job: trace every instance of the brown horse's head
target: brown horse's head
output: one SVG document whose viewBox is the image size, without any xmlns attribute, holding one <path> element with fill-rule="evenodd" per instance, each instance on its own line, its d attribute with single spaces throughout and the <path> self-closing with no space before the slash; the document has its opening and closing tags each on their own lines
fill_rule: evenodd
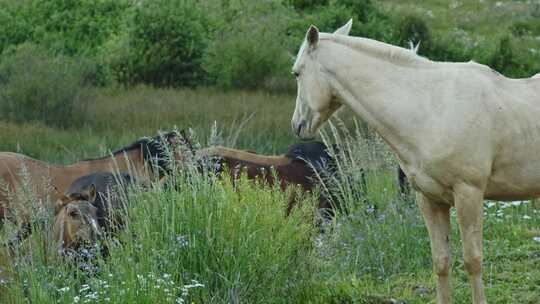
<svg viewBox="0 0 540 304">
<path fill-rule="evenodd" d="M 96 197 L 96 188 L 92 185 L 89 189 L 79 192 L 66 194 L 56 203 L 54 221 L 53 232 L 55 240 L 59 246 L 59 250 L 70 249 L 75 249 L 84 243 L 95 243 L 101 237 L 102 233 L 98 223 L 98 209 L 92 203 Z"/>
</svg>

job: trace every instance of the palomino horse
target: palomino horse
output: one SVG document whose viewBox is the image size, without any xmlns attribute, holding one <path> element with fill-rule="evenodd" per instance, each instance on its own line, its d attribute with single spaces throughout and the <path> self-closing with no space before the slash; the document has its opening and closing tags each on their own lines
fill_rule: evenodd
<svg viewBox="0 0 540 304">
<path fill-rule="evenodd" d="M 92 244 L 108 233 L 115 231 L 123 226 L 123 216 L 125 216 L 125 207 L 123 203 L 127 193 L 127 187 L 134 183 L 134 179 L 127 173 L 116 174 L 109 172 L 97 172 L 79 178 L 72 183 L 64 195 L 56 202 L 53 231 L 54 238 L 59 246 L 59 250 L 70 249 L 76 249 L 83 243 Z"/>
<path fill-rule="evenodd" d="M 279 181 L 280 188 L 285 189 L 292 185 L 298 185 L 303 190 L 307 192 L 312 191 L 318 184 L 317 175 L 333 174 L 335 167 L 335 162 L 331 155 L 328 153 L 326 145 L 321 142 L 304 143 L 296 144 L 289 147 L 288 151 L 285 155 L 273 156 L 260 155 L 251 152 L 222 147 L 213 147 L 202 149 L 197 151 L 198 158 L 216 157 L 219 165 L 216 173 L 221 173 L 224 168 L 228 169 L 230 175 L 233 180 L 239 177 L 242 172 L 245 172 L 248 178 L 253 180 L 260 179 L 271 185 L 276 183 L 272 170 L 273 168 Z M 319 197 L 318 208 L 325 213 L 333 212 L 333 205 L 330 199 L 322 193 Z M 297 202 L 294 197 L 291 197 L 287 207 L 287 214 L 289 214 Z"/>
<path fill-rule="evenodd" d="M 164 134 L 160 134 L 153 138 L 142 138 L 127 146 L 119 149 L 106 156 L 98 158 L 85 160 L 67 166 L 57 165 L 51 165 L 20 154 L 8 152 L 0 152 L 0 221 L 9 216 L 8 211 L 9 202 L 19 202 L 15 197 L 9 197 L 11 193 L 17 193 L 23 190 L 28 181 L 38 200 L 45 201 L 48 197 L 50 202 L 56 202 L 75 179 L 81 176 L 100 171 L 125 171 L 134 172 L 136 176 L 143 180 L 150 178 L 147 167 L 157 175 L 161 176 L 172 168 L 172 160 L 182 160 L 182 155 L 176 148 L 177 144 L 185 140 L 184 135 L 177 132 L 169 132 Z"/>
<path fill-rule="evenodd" d="M 292 123 L 293 132 L 302 138 L 313 138 L 320 126 L 342 105 L 346 105 L 358 116 L 374 128 L 395 153 L 413 188 L 417 191 L 416 200 L 425 220 L 431 241 L 434 271 L 437 275 L 437 303 L 451 303 L 449 234 L 450 230 L 450 207 L 455 206 L 463 245 L 464 264 L 471 285 L 473 304 L 486 303 L 482 279 L 482 230 L 483 200 L 522 200 L 540 196 L 540 93 L 540 79 L 508 79 L 486 66 L 474 62 L 460 63 L 435 62 L 419 56 L 409 50 L 368 39 L 348 36 L 353 20 L 332 34 L 319 32 L 316 27 L 310 26 L 292 69 L 297 79 L 298 91 Z"/>
</svg>

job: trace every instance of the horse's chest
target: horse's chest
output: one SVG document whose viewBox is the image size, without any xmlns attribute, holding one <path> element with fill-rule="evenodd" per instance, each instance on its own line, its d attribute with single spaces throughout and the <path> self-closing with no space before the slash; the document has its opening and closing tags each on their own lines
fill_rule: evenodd
<svg viewBox="0 0 540 304">
<path fill-rule="evenodd" d="M 451 189 L 438 182 L 436 178 L 435 178 L 428 173 L 424 171 L 414 168 L 406 168 L 405 171 L 409 182 L 412 188 L 430 198 L 437 201 L 442 201 L 453 205 L 453 197 Z"/>
</svg>

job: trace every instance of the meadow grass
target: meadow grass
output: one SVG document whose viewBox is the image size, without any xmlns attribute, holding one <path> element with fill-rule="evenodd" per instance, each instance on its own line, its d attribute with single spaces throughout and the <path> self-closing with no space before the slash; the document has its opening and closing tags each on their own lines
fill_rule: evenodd
<svg viewBox="0 0 540 304">
<path fill-rule="evenodd" d="M 288 194 L 274 188 L 240 180 L 235 192 L 227 177 L 221 181 L 185 170 L 172 177 L 172 187 L 165 188 L 157 184 L 144 191 L 136 189 L 130 197 L 126 228 L 112 239 L 104 242 L 110 253 L 109 258 L 98 257 L 92 262 L 59 256 L 47 222 L 37 224 L 32 235 L 13 256 L 3 255 L 1 261 L 0 303 L 353 303 L 387 303 L 391 298 L 410 303 L 434 303 L 435 278 L 432 274 L 428 235 L 413 197 L 398 194 L 395 160 L 382 141 L 362 125 L 337 120 L 326 128 L 322 136 L 329 144 L 337 142 L 338 175 L 326 180 L 321 190 L 337 193 L 338 202 L 346 211 L 324 225 L 325 234 L 320 234 L 313 214 L 314 196 L 304 196 L 300 208 L 285 218 L 285 210 Z M 203 90 L 159 90 L 145 87 L 127 91 L 117 89 L 98 92 L 90 123 L 79 129 L 51 129 L 38 124 L 18 125 L 2 123 L 2 150 L 21 151 L 41 159 L 63 163 L 86 157 L 104 154 L 143 135 L 153 135 L 157 129 L 193 128 L 202 146 L 213 143 L 252 149 L 265 153 L 279 153 L 296 140 L 288 133 L 294 97 L 253 92 L 220 92 Z M 540 243 L 533 239 L 540 236 L 540 203 L 534 202 L 485 204 L 485 248 L 484 277 L 489 303 L 537 303 L 540 298 Z M 452 214 L 453 287 L 456 303 L 470 303 L 470 291 L 465 273 L 455 215 Z M 0 235 L 3 243 L 10 239 L 12 230 L 5 225 Z M 366 183 L 362 186 L 360 168 L 364 168 Z M 219 131 L 211 131 L 215 120 Z M 50 221 L 50 212 L 44 215 Z M 251 120 L 243 122 L 253 113 Z"/>
<path fill-rule="evenodd" d="M 181 90 L 169 89 L 155 89 L 144 85 L 127 90 L 119 88 L 99 90 L 85 115 L 89 120 L 83 127 L 62 129 L 52 128 L 36 122 L 23 125 L 19 125 L 0 121 L 0 134 L 5 134 L 0 142 L 0 151 L 19 151 L 30 156 L 47 161 L 66 163 L 85 158 L 99 156 L 134 141 L 141 136 L 154 136 L 157 130 L 169 130 L 176 126 L 180 129 L 193 129 L 203 144 L 209 144 L 210 130 L 215 122 L 220 133 L 220 142 L 213 143 L 252 149 L 265 153 L 280 153 L 296 140 L 290 131 L 290 120 L 294 107 L 294 95 L 279 95 L 261 92 L 221 92 L 208 89 Z"/>
</svg>

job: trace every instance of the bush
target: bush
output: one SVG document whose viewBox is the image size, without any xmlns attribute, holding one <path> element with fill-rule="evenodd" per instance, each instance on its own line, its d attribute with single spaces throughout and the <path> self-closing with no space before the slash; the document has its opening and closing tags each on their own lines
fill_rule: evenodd
<svg viewBox="0 0 540 304">
<path fill-rule="evenodd" d="M 371 0 L 340 0 L 339 3 L 351 9 L 355 16 L 360 22 L 364 23 L 368 22 L 370 18 L 378 14 L 380 14 Z"/>
<path fill-rule="evenodd" d="M 415 15 L 407 15 L 398 21 L 396 25 L 396 40 L 399 45 L 407 47 L 410 42 L 416 43 L 421 42 L 424 49 L 429 49 L 431 42 L 431 38 L 429 29 L 427 25 L 423 19 Z"/>
<path fill-rule="evenodd" d="M 514 46 L 509 36 L 503 36 L 500 40 L 497 48 L 489 60 L 489 66 L 501 73 L 509 77 L 523 77 L 530 76 L 528 71 L 532 69 L 528 66 L 526 58 L 518 59 L 514 51 Z"/>
<path fill-rule="evenodd" d="M 539 18 L 530 18 L 528 19 L 520 20 L 516 21 L 510 26 L 510 30 L 513 35 L 518 37 L 529 36 L 539 35 L 540 33 L 540 20 L 537 19 Z"/>
<path fill-rule="evenodd" d="M 319 6 L 328 4 L 329 0 L 289 0 L 288 3 L 295 9 L 299 11 L 307 10 L 316 8 Z"/>
<path fill-rule="evenodd" d="M 26 43 L 17 47 L 11 48 L 3 52 L 0 64 L 0 117 L 18 123 L 34 121 L 40 121 L 50 126 L 66 127 L 83 123 L 87 117 L 86 109 L 90 101 L 89 91 L 86 85 L 90 77 L 91 65 L 83 60 L 75 60 L 65 56 L 52 56 L 44 50 L 32 44 Z"/>
<path fill-rule="evenodd" d="M 224 88 L 247 88 L 251 89 L 259 87 L 273 77 L 289 77 L 287 73 L 292 63 L 286 47 L 291 43 L 286 34 L 288 25 L 293 15 L 280 1 L 267 1 L 263 2 L 247 1 L 232 2 L 228 8 L 230 21 L 226 19 L 219 20 L 210 43 L 204 55 L 204 67 L 212 79 L 220 86 Z"/>
<path fill-rule="evenodd" d="M 32 28 L 30 23 L 19 13 L 20 9 L 20 5 L 10 1 L 0 1 L 0 28 L 2 29 L 0 32 L 0 53 L 9 46 L 19 44 L 25 41 L 31 34 Z"/>
<path fill-rule="evenodd" d="M 122 20 L 123 15 L 128 7 L 128 2 L 123 0 L 84 1 L 80 0 L 73 1 L 55 0 L 42 1 L 38 0 L 30 0 L 18 3 L 13 1 L 3 1 L 0 6 L 0 23 L 2 30 L 0 34 L 0 52 L 6 47 L 28 41 L 45 46 L 54 52 L 71 55 L 79 54 L 92 55 L 96 54 L 99 48 L 109 36 L 117 31 Z"/>
<path fill-rule="evenodd" d="M 206 46 L 208 27 L 207 20 L 201 6 L 197 1 L 189 0 L 160 0 L 156 1 L 145 1 L 134 7 L 134 12 L 128 24 L 126 35 L 114 36 L 109 46 L 113 51 L 109 58 L 114 76 L 122 83 L 137 83 L 141 82 L 161 86 L 194 86 L 200 84 L 205 78 L 205 73 L 201 66 L 201 57 Z"/>
</svg>

